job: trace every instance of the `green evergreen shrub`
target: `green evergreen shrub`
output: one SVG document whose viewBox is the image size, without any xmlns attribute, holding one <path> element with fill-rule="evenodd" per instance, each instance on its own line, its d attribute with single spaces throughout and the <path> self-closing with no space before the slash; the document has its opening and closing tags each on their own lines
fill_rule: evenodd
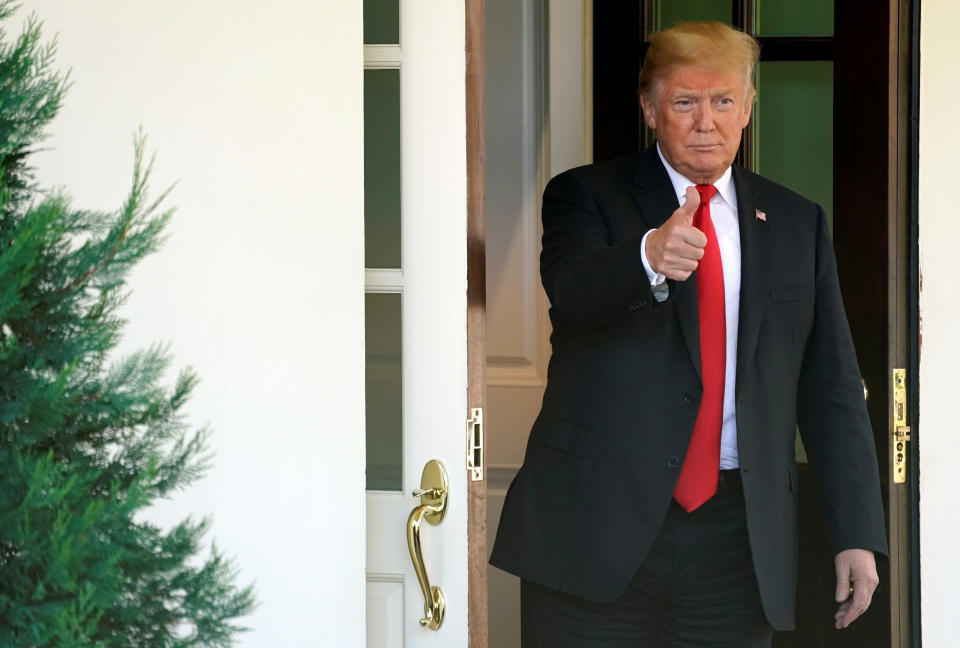
<svg viewBox="0 0 960 648">
<path fill-rule="evenodd" d="M 253 609 L 252 589 L 235 585 L 236 569 L 214 548 L 201 557 L 202 539 L 210 522 L 186 519 L 167 531 L 149 522 L 143 512 L 154 502 L 195 481 L 209 464 L 205 431 L 192 432 L 180 412 L 197 380 L 185 370 L 169 389 L 161 384 L 170 361 L 164 347 L 158 345 L 118 361 L 112 355 L 125 324 L 117 312 L 125 297 L 125 280 L 131 268 L 160 245 L 171 211 L 163 207 L 164 197 L 147 199 L 151 163 L 144 160 L 144 136 L 135 137 L 132 189 L 119 210 L 105 213 L 75 208 L 63 190 L 44 191 L 36 186 L 29 162 L 67 90 L 67 79 L 53 70 L 54 44 L 42 45 L 39 20 L 31 18 L 17 38 L 0 31 L 0 647 L 142 647 L 231 646 L 242 629 L 235 621 Z M 17 6 L 0 0 L 0 24 L 9 19 Z"/>
</svg>

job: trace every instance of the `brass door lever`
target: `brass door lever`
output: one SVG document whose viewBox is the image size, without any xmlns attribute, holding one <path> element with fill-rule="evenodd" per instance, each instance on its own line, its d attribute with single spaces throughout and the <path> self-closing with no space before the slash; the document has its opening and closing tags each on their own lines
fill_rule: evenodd
<svg viewBox="0 0 960 648">
<path fill-rule="evenodd" d="M 421 480 L 421 488 L 413 491 L 413 495 L 420 498 L 420 503 L 410 514 L 407 524 L 407 538 L 409 551 L 424 597 L 424 617 L 419 620 L 420 625 L 437 631 L 442 624 L 445 612 L 445 598 L 441 588 L 431 585 L 423 558 L 420 533 L 421 524 L 424 519 L 432 525 L 440 524 L 445 517 L 447 510 L 447 501 L 449 493 L 449 480 L 444 464 L 438 460 L 431 460 L 425 465 Z"/>
</svg>

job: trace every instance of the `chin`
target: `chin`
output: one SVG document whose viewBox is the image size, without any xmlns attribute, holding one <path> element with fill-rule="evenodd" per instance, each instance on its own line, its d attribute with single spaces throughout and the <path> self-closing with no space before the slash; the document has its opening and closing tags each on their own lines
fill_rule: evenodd
<svg viewBox="0 0 960 648">
<path fill-rule="evenodd" d="M 707 176 L 716 173 L 721 173 L 727 167 L 723 165 L 721 160 L 710 160 L 698 159 L 692 161 L 686 165 L 690 172 L 698 176 Z"/>
<path fill-rule="evenodd" d="M 697 174 L 705 176 L 714 175 L 720 175 L 732 164 L 733 159 L 722 153 L 718 152 L 698 155 L 687 166 Z"/>
</svg>

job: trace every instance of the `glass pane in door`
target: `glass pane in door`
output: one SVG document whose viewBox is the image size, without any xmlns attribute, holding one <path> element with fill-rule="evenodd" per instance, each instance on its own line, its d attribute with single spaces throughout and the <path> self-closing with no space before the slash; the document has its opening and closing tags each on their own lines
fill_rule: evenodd
<svg viewBox="0 0 960 648">
<path fill-rule="evenodd" d="M 833 212 L 833 63 L 829 61 L 773 61 L 759 63 L 757 74 L 757 102 L 755 108 L 755 170 L 760 174 L 788 187 L 822 206 L 831 224 Z"/>
<path fill-rule="evenodd" d="M 363 0 L 363 44 L 399 44 L 399 0 Z"/>
<path fill-rule="evenodd" d="M 400 69 L 366 69 L 364 73 L 364 159 L 365 267 L 370 268 L 399 268 L 401 263 L 400 242 L 401 210 L 400 89 Z"/>
<path fill-rule="evenodd" d="M 732 3 L 725 0 L 657 0 L 655 6 L 657 30 L 664 29 L 679 22 L 690 21 L 718 21 L 728 24 L 732 24 Z"/>
<path fill-rule="evenodd" d="M 834 0 L 756 0 L 756 24 L 758 36 L 784 37 L 789 36 L 832 36 L 834 32 Z"/>
<path fill-rule="evenodd" d="M 397 293 L 369 293 L 365 295 L 366 387 L 367 490 L 402 490 L 402 377 L 401 334 L 401 295 Z"/>
</svg>

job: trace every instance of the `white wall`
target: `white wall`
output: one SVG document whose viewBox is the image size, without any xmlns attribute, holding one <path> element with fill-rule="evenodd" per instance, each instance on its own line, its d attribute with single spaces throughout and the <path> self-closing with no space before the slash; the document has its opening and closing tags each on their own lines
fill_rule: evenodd
<svg viewBox="0 0 960 648">
<path fill-rule="evenodd" d="M 170 341 L 175 367 L 191 364 L 203 380 L 187 409 L 191 421 L 211 426 L 215 465 L 211 473 L 155 515 L 177 520 L 187 512 L 214 515 L 212 536 L 222 551 L 236 558 L 242 582 L 255 581 L 261 607 L 243 622 L 252 628 L 243 646 L 360 646 L 363 626 L 364 517 L 363 352 L 363 246 L 362 3 L 301 0 L 210 2 L 168 0 L 163 2 L 30 0 L 26 5 L 42 18 L 46 35 L 59 34 L 58 66 L 72 69 L 73 84 L 45 152 L 36 159 L 42 183 L 66 185 L 80 207 L 112 208 L 121 204 L 131 175 L 131 134 L 142 123 L 158 156 L 153 185 L 156 190 L 180 180 L 169 201 L 178 207 L 165 247 L 136 270 L 126 314 L 130 320 L 124 348 L 139 348 L 155 341 Z"/>
<path fill-rule="evenodd" d="M 957 423 L 957 370 L 960 365 L 960 338 L 958 334 L 958 285 L 957 246 L 960 239 L 960 214 L 956 197 L 960 152 L 956 144 L 957 110 L 960 105 L 960 89 L 956 77 L 956 35 L 960 25 L 960 4 L 953 0 L 923 0 L 921 11 L 919 182 L 919 227 L 922 282 L 920 301 L 921 331 L 922 335 L 919 386 L 919 415 L 922 631 L 924 647 L 960 647 L 960 618 L 957 614 L 958 539 L 960 535 L 960 516 L 957 512 L 957 464 L 960 459 L 960 430 Z"/>
</svg>

